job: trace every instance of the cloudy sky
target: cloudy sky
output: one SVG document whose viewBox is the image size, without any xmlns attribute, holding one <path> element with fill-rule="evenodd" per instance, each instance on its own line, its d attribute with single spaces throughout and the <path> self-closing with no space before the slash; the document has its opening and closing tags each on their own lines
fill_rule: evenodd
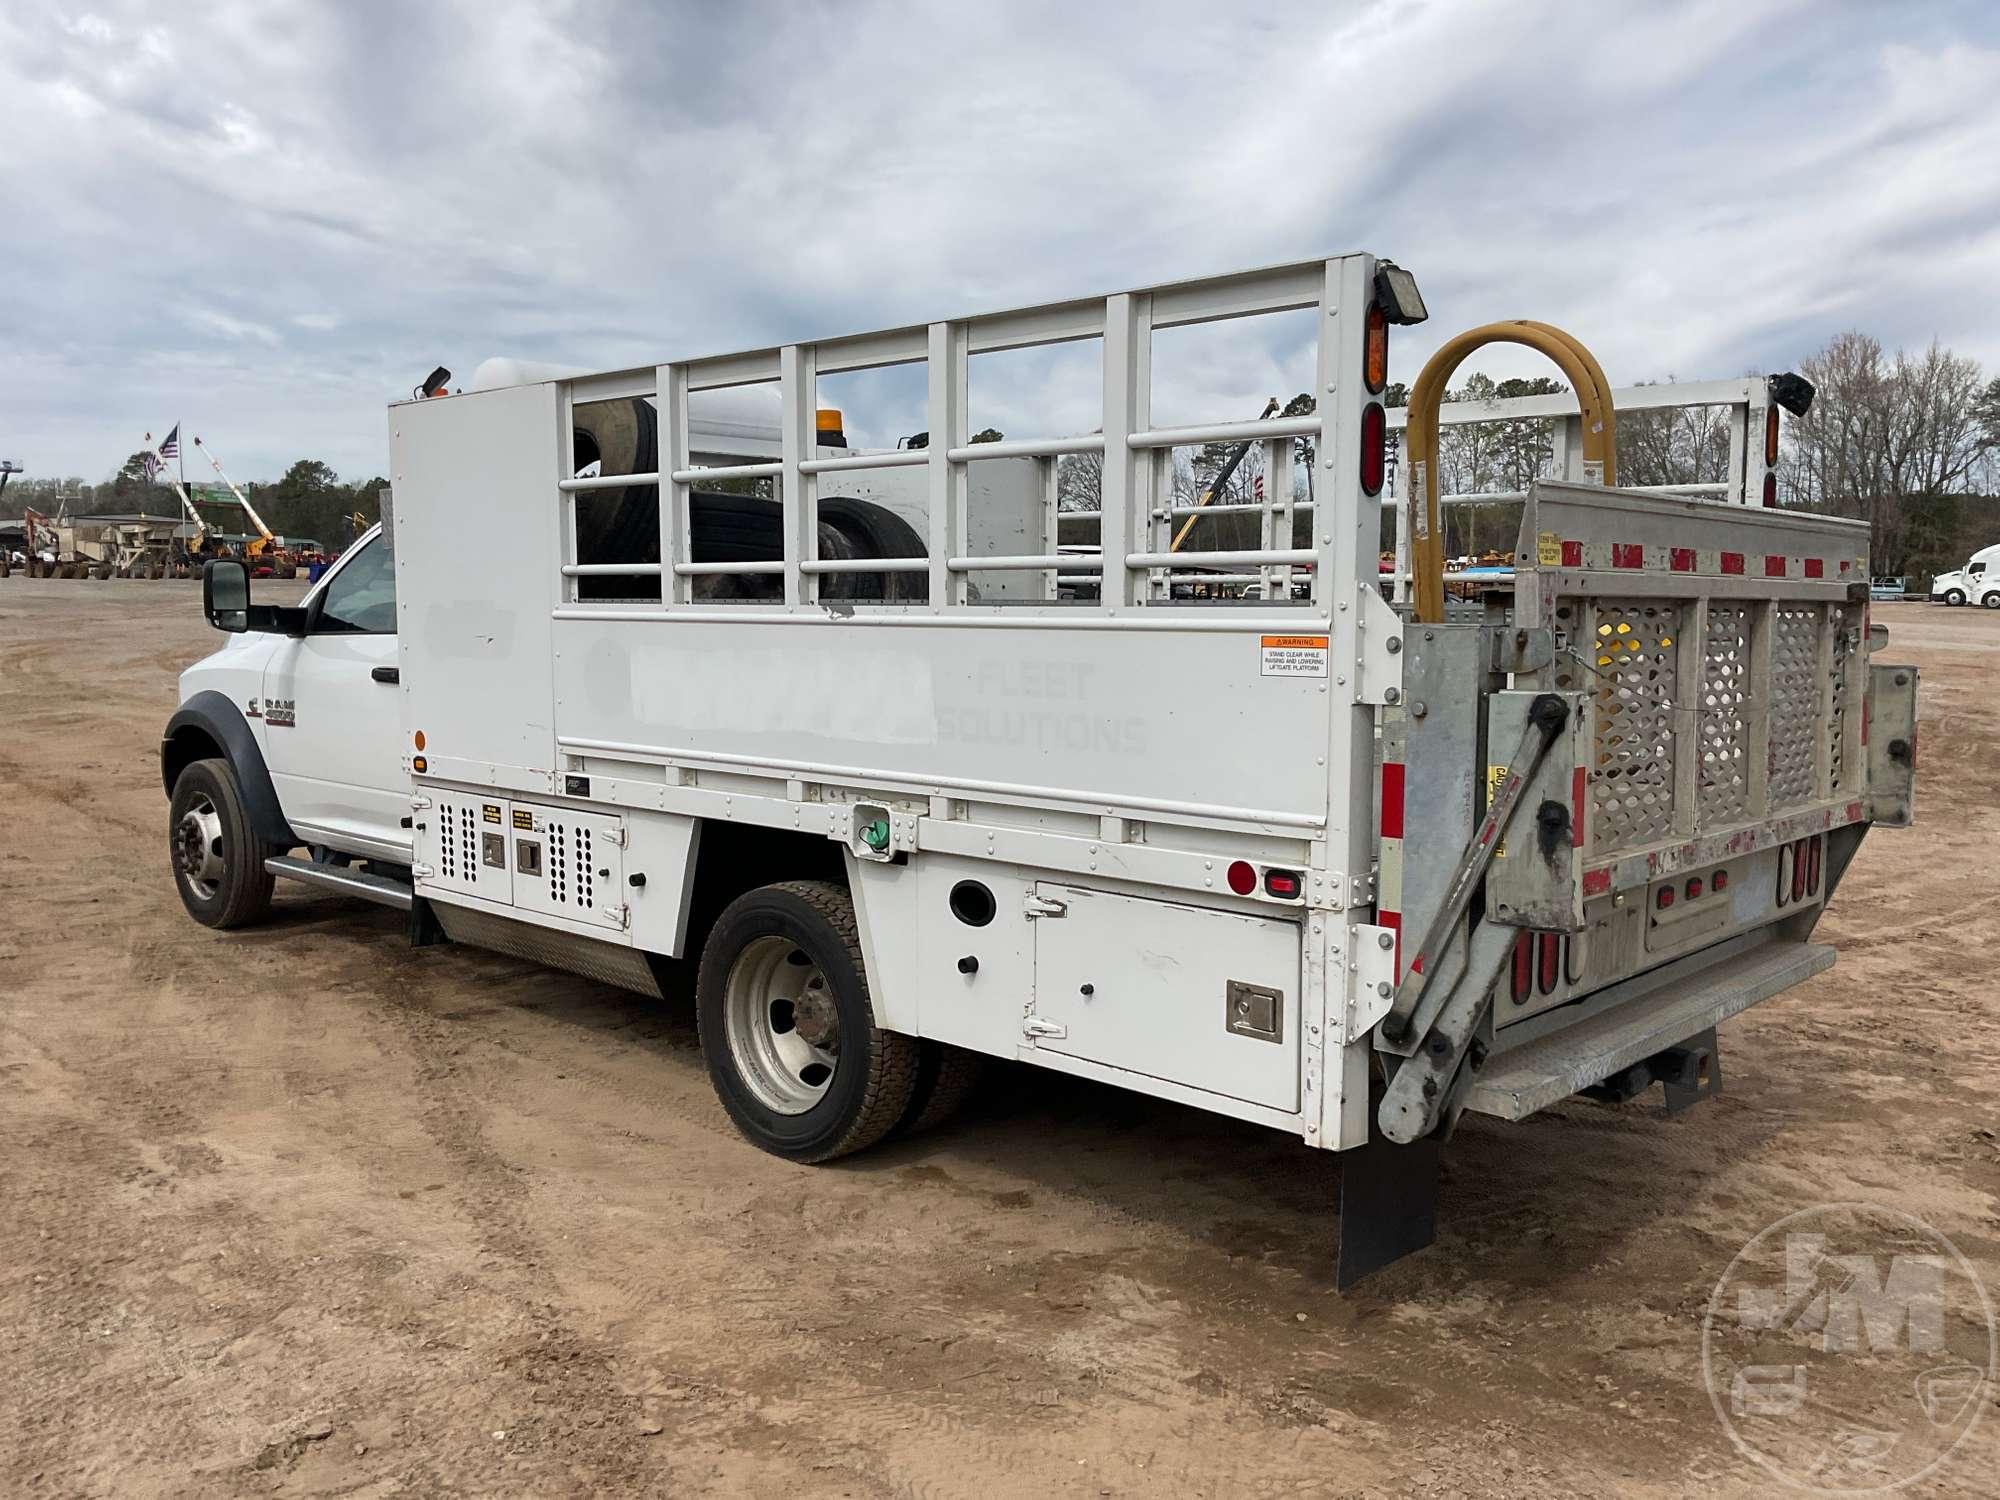
<svg viewBox="0 0 2000 1500">
<path fill-rule="evenodd" d="M 960 314 L 1358 248 L 1392 256 L 1418 273 L 1434 318 L 1395 347 L 1404 379 L 1439 338 L 1494 317 L 1542 317 L 1592 345 L 1615 382 L 1781 368 L 1848 326 L 1913 346 L 1937 337 L 2000 369 L 2000 5 L 1715 0 L 1678 4 L 1447 0 L 1317 4 L 871 4 L 159 3 L 7 1 L 0 30 L 0 451 L 37 473 L 103 478 L 152 431 L 182 416 L 243 479 L 273 477 L 294 457 L 317 456 L 354 479 L 386 468 L 385 407 L 440 361 L 464 375 L 489 354 L 607 367 Z M 1013 435 L 1090 425 L 1094 370 L 1020 368 L 975 377 L 975 402 Z M 1290 381 L 1283 335 L 1189 347 L 1181 379 L 1236 410 Z M 884 408 L 852 424 L 866 437 L 893 437 L 905 414 Z M 1532 355 L 1484 358 L 1494 375 L 1537 372 Z"/>
</svg>

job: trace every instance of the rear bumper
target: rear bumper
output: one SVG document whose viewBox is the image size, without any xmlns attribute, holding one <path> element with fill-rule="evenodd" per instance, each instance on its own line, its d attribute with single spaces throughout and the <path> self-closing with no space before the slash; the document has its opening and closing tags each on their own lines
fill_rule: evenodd
<svg viewBox="0 0 2000 1500">
<path fill-rule="evenodd" d="M 1584 1015 L 1564 1025 L 1566 1008 L 1547 1013 L 1520 1028 L 1535 1035 L 1494 1056 L 1480 1073 L 1466 1104 L 1468 1110 L 1516 1121 L 1680 1043 L 1826 969 L 1835 962 L 1834 947 L 1765 935 L 1751 947 L 1726 944 L 1624 982 L 1583 1004 Z"/>
</svg>

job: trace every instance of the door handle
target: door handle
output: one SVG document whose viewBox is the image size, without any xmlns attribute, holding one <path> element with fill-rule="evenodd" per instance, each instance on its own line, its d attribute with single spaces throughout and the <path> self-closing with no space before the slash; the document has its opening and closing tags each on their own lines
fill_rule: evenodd
<svg viewBox="0 0 2000 1500">
<path fill-rule="evenodd" d="M 371 677 L 374 681 L 383 683 L 396 684 L 400 681 L 399 667 L 391 666 L 378 666 L 371 669 Z"/>
</svg>

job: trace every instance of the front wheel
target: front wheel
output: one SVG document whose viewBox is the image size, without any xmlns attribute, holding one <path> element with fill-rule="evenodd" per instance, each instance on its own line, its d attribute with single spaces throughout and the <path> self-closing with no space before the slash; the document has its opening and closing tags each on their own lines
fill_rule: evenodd
<svg viewBox="0 0 2000 1500">
<path fill-rule="evenodd" d="M 916 1081 L 919 1051 L 915 1040 L 875 1025 L 851 896 L 836 884 L 800 881 L 760 887 L 727 906 L 704 945 L 697 985 L 697 1013 L 701 1043 L 713 1085 L 739 1131 L 764 1150 L 805 1164 L 826 1161 L 874 1145 L 905 1117 Z"/>
<path fill-rule="evenodd" d="M 264 868 L 265 847 L 255 836 L 231 770 L 224 760 L 209 758 L 189 762 L 176 780 L 170 804 L 169 835 L 171 857 L 177 890 L 189 914 L 204 925 L 221 930 L 245 925 L 263 916 L 271 904 L 275 878 Z"/>
<path fill-rule="evenodd" d="M 1956 607 L 1966 603 L 1966 595 L 1962 590 L 1954 588 L 1947 591 L 1943 598 L 1948 606 Z"/>
</svg>

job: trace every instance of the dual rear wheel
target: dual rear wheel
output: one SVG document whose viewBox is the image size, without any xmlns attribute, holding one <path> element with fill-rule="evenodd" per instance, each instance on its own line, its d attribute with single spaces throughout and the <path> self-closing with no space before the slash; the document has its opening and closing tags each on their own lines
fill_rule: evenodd
<svg viewBox="0 0 2000 1500">
<path fill-rule="evenodd" d="M 713 1085 L 736 1126 L 754 1145 L 797 1162 L 823 1162 L 864 1149 L 894 1133 L 919 1131 L 939 1122 L 961 1103 L 979 1075 L 977 1055 L 879 1028 L 870 1001 L 852 899 L 841 885 L 803 880 L 766 886 L 742 895 L 723 912 L 704 945 L 697 985 L 697 1012 L 702 1047 Z"/>
</svg>

